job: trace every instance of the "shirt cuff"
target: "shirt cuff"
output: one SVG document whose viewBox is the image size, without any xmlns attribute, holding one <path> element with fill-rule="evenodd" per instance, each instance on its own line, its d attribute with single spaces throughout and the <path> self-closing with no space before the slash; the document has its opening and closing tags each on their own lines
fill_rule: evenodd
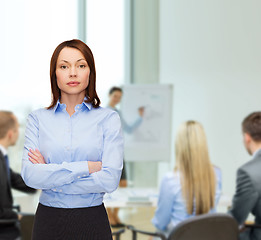
<svg viewBox="0 0 261 240">
<path fill-rule="evenodd" d="M 73 179 L 76 180 L 78 180 L 82 178 L 88 177 L 89 175 L 88 161 L 79 161 L 81 162 L 77 162 L 77 164 L 73 165 L 71 170 L 72 170 L 73 175 Z"/>
<path fill-rule="evenodd" d="M 79 161 L 81 162 L 76 162 L 70 166 L 70 172 L 71 170 L 73 175 L 72 177 L 73 181 L 72 182 L 76 180 L 76 181 L 82 178 L 85 178 L 89 176 L 89 174 L 88 161 Z M 50 189 L 55 192 L 59 192 L 61 193 L 63 192 L 61 188 L 59 187 L 55 188 Z"/>
</svg>

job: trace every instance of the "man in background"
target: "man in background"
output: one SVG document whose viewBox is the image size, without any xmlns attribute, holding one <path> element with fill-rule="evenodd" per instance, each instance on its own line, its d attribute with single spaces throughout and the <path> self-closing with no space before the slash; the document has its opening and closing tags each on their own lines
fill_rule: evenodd
<svg viewBox="0 0 261 240">
<path fill-rule="evenodd" d="M 123 117 L 121 111 L 115 107 L 121 102 L 121 101 L 123 93 L 122 89 L 118 87 L 112 87 L 109 92 L 109 99 L 108 108 L 109 108 L 115 111 L 119 114 L 121 121 L 123 131 L 128 133 L 129 134 L 133 133 L 141 124 L 143 120 L 145 108 L 144 107 L 140 107 L 137 109 L 138 115 L 136 119 L 132 124 L 128 124 Z M 107 208 L 108 218 L 109 216 L 110 225 L 113 227 L 117 227 L 117 228 L 126 226 L 120 221 L 120 220 L 118 216 L 119 208 Z M 127 178 L 125 165 L 125 161 L 123 161 L 123 166 L 122 173 L 119 185 L 121 187 L 127 187 Z"/>
<path fill-rule="evenodd" d="M 12 188 L 25 192 L 32 193 L 36 192 L 36 190 L 26 186 L 20 174 L 14 172 L 9 166 L 9 161 L 7 153 L 8 147 L 15 145 L 19 135 L 19 125 L 17 119 L 11 112 L 5 111 L 0 111 L 0 220 L 16 220 L 21 217 L 13 210 L 13 199 L 11 189 Z M 20 233 L 19 228 L 16 223 L 12 223 L 8 224 L 0 224 L 0 239 L 10 240 L 19 239 Z"/>
<path fill-rule="evenodd" d="M 255 224 L 261 224 L 261 112 L 254 112 L 248 116 L 243 120 L 242 125 L 244 144 L 249 154 L 252 155 L 252 159 L 238 169 L 237 173 L 236 192 L 233 198 L 232 208 L 230 210 L 231 215 L 236 219 L 239 225 L 243 225 L 247 218 L 250 212 L 255 216 Z M 246 239 L 257 240 L 261 240 L 261 229 L 253 229 L 251 230 L 247 230 L 241 233 L 240 238 L 246 240 Z"/>
</svg>

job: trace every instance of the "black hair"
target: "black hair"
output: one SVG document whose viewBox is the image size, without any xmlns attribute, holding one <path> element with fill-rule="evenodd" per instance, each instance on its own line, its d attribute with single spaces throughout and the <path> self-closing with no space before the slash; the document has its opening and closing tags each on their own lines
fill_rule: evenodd
<svg viewBox="0 0 261 240">
<path fill-rule="evenodd" d="M 115 87 L 113 87 L 109 90 L 109 94 L 110 96 L 113 92 L 117 91 L 120 91 L 122 94 L 123 92 L 122 88 L 114 86 Z"/>
</svg>

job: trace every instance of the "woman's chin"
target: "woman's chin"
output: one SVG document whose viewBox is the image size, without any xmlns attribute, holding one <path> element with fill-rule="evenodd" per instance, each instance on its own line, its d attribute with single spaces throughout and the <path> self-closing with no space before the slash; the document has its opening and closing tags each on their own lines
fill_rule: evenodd
<svg viewBox="0 0 261 240">
<path fill-rule="evenodd" d="M 61 91 L 62 96 L 63 94 L 66 95 L 83 95 L 84 97 L 85 93 L 85 89 L 81 89 L 74 88 L 70 89 L 66 89 L 66 91 Z"/>
</svg>

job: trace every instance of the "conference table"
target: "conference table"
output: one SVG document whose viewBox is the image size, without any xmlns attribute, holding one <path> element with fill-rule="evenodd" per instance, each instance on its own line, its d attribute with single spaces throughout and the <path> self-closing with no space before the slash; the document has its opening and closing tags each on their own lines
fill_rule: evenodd
<svg viewBox="0 0 261 240">
<path fill-rule="evenodd" d="M 125 188 L 119 188 L 114 192 L 109 194 L 105 194 L 104 199 L 104 203 L 106 207 L 114 208 L 115 207 L 123 208 L 140 207 L 156 207 L 157 205 L 158 196 L 159 192 L 157 188 L 138 188 L 129 187 Z M 27 213 L 35 213 L 39 201 L 40 191 L 39 189 L 36 194 L 27 194 L 23 193 L 13 190 L 14 200 L 15 205 L 20 205 L 22 212 Z M 231 204 L 232 197 L 228 195 L 223 194 L 220 199 L 218 206 L 218 212 L 226 212 L 228 208 Z"/>
</svg>

